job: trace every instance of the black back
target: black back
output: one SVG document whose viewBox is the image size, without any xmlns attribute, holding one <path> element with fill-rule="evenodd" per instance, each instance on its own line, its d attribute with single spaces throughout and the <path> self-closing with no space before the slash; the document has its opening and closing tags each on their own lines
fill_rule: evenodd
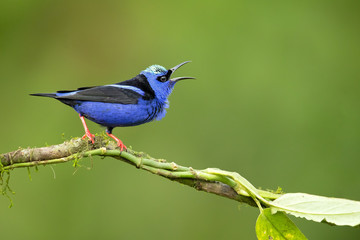
<svg viewBox="0 0 360 240">
<path fill-rule="evenodd" d="M 144 74 L 140 74 L 135 77 L 129 80 L 128 80 L 121 82 L 115 84 L 120 85 L 124 85 L 136 87 L 140 89 L 145 93 L 143 97 L 144 100 L 150 100 L 155 98 L 155 93 L 153 89 L 151 87 L 147 79 Z"/>
</svg>

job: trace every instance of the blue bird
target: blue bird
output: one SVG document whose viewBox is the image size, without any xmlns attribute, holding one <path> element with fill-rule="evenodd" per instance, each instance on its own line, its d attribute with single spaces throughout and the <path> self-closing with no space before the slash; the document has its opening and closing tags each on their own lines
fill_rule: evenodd
<svg viewBox="0 0 360 240">
<path fill-rule="evenodd" d="M 112 134 L 113 128 L 118 127 L 134 126 L 146 123 L 155 120 L 161 120 L 165 115 L 169 103 L 167 98 L 171 93 L 175 85 L 179 80 L 190 79 L 195 79 L 192 77 L 184 77 L 170 78 L 175 71 L 190 61 L 186 61 L 168 70 L 159 65 L 153 65 L 142 71 L 140 74 L 129 80 L 109 85 L 79 88 L 72 91 L 58 91 L 55 93 L 45 93 L 31 94 L 29 95 L 48 97 L 54 98 L 73 108 L 79 115 L 85 130 L 85 134 L 82 138 L 87 138 L 94 144 L 94 135 L 90 133 L 84 118 L 86 118 L 105 127 L 107 135 L 115 140 L 121 151 L 126 148 L 122 141 Z"/>
</svg>

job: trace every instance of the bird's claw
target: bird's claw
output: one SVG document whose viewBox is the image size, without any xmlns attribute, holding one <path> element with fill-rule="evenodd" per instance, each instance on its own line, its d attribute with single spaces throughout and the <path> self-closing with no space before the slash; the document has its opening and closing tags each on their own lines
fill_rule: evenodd
<svg viewBox="0 0 360 240">
<path fill-rule="evenodd" d="M 117 141 L 117 145 L 120 149 L 120 151 L 122 151 L 124 150 L 122 149 L 127 150 L 127 147 L 123 144 L 121 140 L 120 139 L 118 143 Z"/>
<path fill-rule="evenodd" d="M 127 150 L 127 148 L 123 143 L 122 141 L 112 134 L 107 132 L 106 133 L 106 134 L 117 142 L 117 146 L 119 147 L 122 152 L 124 149 Z"/>
<path fill-rule="evenodd" d="M 94 139 L 95 135 L 90 133 L 89 131 L 86 131 L 84 137 L 83 135 L 82 139 L 88 138 L 94 145 Z"/>
</svg>

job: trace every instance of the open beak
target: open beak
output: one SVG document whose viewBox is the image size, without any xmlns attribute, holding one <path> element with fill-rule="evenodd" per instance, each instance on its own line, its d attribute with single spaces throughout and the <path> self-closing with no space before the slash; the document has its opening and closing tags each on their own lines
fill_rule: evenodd
<svg viewBox="0 0 360 240">
<path fill-rule="evenodd" d="M 191 62 L 189 61 L 184 61 L 186 62 L 181 63 L 174 67 L 168 70 L 168 74 L 171 76 L 176 70 L 187 63 Z M 175 82 L 180 81 L 178 80 L 192 79 L 196 79 L 193 77 L 178 77 L 176 78 L 170 79 L 170 81 Z"/>
</svg>

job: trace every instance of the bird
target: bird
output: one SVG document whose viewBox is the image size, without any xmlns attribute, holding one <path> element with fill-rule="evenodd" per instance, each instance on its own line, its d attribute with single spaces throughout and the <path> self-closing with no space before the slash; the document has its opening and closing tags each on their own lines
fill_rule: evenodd
<svg viewBox="0 0 360 240">
<path fill-rule="evenodd" d="M 102 126 L 106 127 L 106 133 L 110 138 L 114 139 L 121 151 L 128 149 L 120 139 L 113 135 L 112 132 L 115 127 L 122 127 L 135 126 L 155 120 L 160 120 L 166 115 L 166 110 L 169 106 L 168 98 L 178 81 L 188 79 L 196 79 L 193 77 L 181 77 L 171 78 L 172 74 L 182 66 L 191 61 L 186 61 L 171 68 L 167 69 L 159 65 L 152 65 L 147 68 L 131 79 L 113 84 L 90 87 L 82 87 L 75 90 L 61 90 L 54 93 L 37 93 L 29 95 L 53 98 L 71 107 L 78 113 L 84 128 L 85 132 L 82 139 L 88 138 L 94 145 L 94 139 L 95 135 L 91 133 L 85 121 L 85 118 L 90 120 Z"/>
</svg>

